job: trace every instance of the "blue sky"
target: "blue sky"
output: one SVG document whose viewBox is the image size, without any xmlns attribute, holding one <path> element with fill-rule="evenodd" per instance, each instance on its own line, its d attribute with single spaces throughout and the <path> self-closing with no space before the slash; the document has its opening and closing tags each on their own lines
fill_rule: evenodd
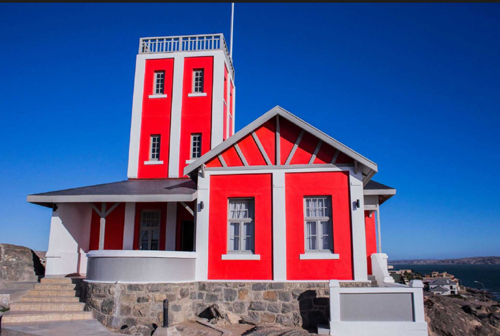
<svg viewBox="0 0 500 336">
<path fill-rule="evenodd" d="M 500 182 L 495 170 L 500 165 L 500 43 L 500 6 L 496 4 L 236 4 L 233 58 L 236 72 L 236 127 L 240 129 L 275 105 L 280 105 L 377 163 L 380 171 L 373 179 L 397 188 L 397 195 L 381 207 L 383 250 L 392 258 L 434 258 L 500 255 L 500 217 L 498 213 Z M 0 242 L 24 245 L 36 250 L 47 250 L 51 210 L 25 202 L 27 194 L 122 180 L 126 178 L 135 59 L 140 37 L 213 33 L 223 32 L 229 41 L 230 4 L 0 4 L 0 94 L 1 108 L 0 139 L 3 145 L 0 154 Z"/>
</svg>

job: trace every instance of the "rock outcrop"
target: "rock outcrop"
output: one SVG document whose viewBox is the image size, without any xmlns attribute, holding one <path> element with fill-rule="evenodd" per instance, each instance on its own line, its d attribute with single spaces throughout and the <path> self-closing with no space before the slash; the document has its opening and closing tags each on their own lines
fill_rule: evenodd
<svg viewBox="0 0 500 336">
<path fill-rule="evenodd" d="M 429 336 L 460 336 L 464 335 L 471 336 L 489 336 L 500 335 L 500 303 L 483 298 L 481 294 L 467 293 L 471 295 L 466 298 L 438 296 L 429 296 L 425 297 L 424 303 L 429 329 Z"/>
<path fill-rule="evenodd" d="M 44 268 L 40 262 L 40 260 L 36 254 L 30 249 L 26 247 L 8 244 L 0 244 L 0 287 L 1 283 L 23 281 L 37 281 L 39 276 L 43 276 L 44 272 Z"/>
</svg>

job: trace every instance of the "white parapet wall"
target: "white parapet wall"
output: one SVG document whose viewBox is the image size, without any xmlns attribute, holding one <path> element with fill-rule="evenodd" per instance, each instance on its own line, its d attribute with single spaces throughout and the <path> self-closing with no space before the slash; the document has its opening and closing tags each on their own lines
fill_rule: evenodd
<svg viewBox="0 0 500 336">
<path fill-rule="evenodd" d="M 390 275 L 388 271 L 388 265 L 387 261 L 388 259 L 388 255 L 384 253 L 375 253 L 371 255 L 372 273 L 376 280 L 379 287 L 384 287 L 387 285 L 393 284 L 395 281 Z"/>
<path fill-rule="evenodd" d="M 86 254 L 89 249 L 90 230 L 91 218 L 91 208 L 88 204 L 80 203 L 66 203 L 57 205 L 57 210 L 53 210 L 51 221 L 48 251 L 46 255 L 46 275 L 58 275 L 63 276 L 76 273 L 85 274 L 87 267 L 87 259 Z"/>
<path fill-rule="evenodd" d="M 425 319 L 423 301 L 423 283 L 418 280 L 411 281 L 410 286 L 394 286 L 381 288 L 377 287 L 341 288 L 339 281 L 333 280 L 330 283 L 330 327 L 329 334 L 337 336 L 399 336 L 403 335 L 418 336 L 428 336 L 427 325 Z"/>
</svg>

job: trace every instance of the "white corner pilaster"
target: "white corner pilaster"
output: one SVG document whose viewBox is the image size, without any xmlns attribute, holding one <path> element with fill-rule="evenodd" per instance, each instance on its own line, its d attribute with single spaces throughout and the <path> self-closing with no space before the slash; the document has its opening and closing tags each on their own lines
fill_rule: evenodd
<svg viewBox="0 0 500 336">
<path fill-rule="evenodd" d="M 223 130 L 224 120 L 223 116 L 224 106 L 224 54 L 221 52 L 214 55 L 213 78 L 212 105 L 212 120 L 211 143 L 211 149 L 222 143 L 223 139 Z"/>
<path fill-rule="evenodd" d="M 197 254 L 196 265 L 196 281 L 204 281 L 208 279 L 208 260 L 209 238 L 209 210 L 210 206 L 209 202 L 210 194 L 210 175 L 206 173 L 202 173 L 200 168 L 198 175 L 198 195 L 195 206 L 196 218 L 196 245 L 195 249 Z"/>
<path fill-rule="evenodd" d="M 177 202 L 167 202 L 166 229 L 166 251 L 176 251 L 176 237 L 177 215 Z"/>
<path fill-rule="evenodd" d="M 182 108 L 182 104 L 184 69 L 184 56 L 174 56 L 173 90 L 172 95 L 171 122 L 169 152 L 169 157 L 168 178 L 175 178 L 179 177 L 180 161 L 180 151 L 181 129 Z"/>
<path fill-rule="evenodd" d="M 232 124 L 233 134 L 236 133 L 235 124 L 236 114 L 235 110 L 236 92 L 236 88 L 233 81 L 233 91 L 232 108 L 232 112 L 233 110 L 232 117 Z"/>
<path fill-rule="evenodd" d="M 285 187 L 285 171 L 276 171 L 272 173 L 273 192 L 272 190 L 273 204 L 272 206 L 273 212 L 273 280 L 278 281 L 286 281 L 287 277 L 286 252 L 286 210 Z"/>
<path fill-rule="evenodd" d="M 135 219 L 135 215 L 136 203 L 134 202 L 130 202 L 125 204 L 125 217 L 124 224 L 123 247 L 124 250 L 133 250 L 134 236 Z"/>
<path fill-rule="evenodd" d="M 349 178 L 350 198 L 350 206 L 352 226 L 353 265 L 354 273 L 354 280 L 359 281 L 367 281 L 367 270 L 366 247 L 366 236 L 364 218 L 364 198 L 363 191 L 362 174 L 360 170 L 355 174 L 353 169 L 349 169 L 350 174 Z"/>
<path fill-rule="evenodd" d="M 145 65 L 145 56 L 138 55 L 136 59 L 136 66 L 134 86 L 133 96 L 131 125 L 129 151 L 128 172 L 127 174 L 128 178 L 137 178 L 138 171 L 139 157 L 140 135 L 141 131 L 142 109 L 144 87 Z"/>
</svg>

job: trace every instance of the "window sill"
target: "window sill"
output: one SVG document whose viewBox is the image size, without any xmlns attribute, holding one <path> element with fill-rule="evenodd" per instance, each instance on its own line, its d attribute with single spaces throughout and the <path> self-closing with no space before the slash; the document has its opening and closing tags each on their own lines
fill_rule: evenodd
<svg viewBox="0 0 500 336">
<path fill-rule="evenodd" d="M 260 260 L 260 255 L 256 254 L 236 253 L 232 254 L 226 254 L 222 255 L 222 260 Z"/>
<path fill-rule="evenodd" d="M 207 96 L 207 93 L 205 92 L 201 92 L 203 93 L 188 93 L 188 97 L 202 97 Z"/>
<path fill-rule="evenodd" d="M 154 95 L 149 95 L 150 100 L 151 99 L 156 98 L 167 98 L 167 94 L 152 94 Z"/>
<path fill-rule="evenodd" d="M 190 164 L 196 161 L 198 159 L 189 159 L 191 160 L 186 160 L 185 162 L 186 164 Z"/>
<path fill-rule="evenodd" d="M 144 165 L 162 165 L 163 163 L 163 161 L 144 161 Z"/>
<path fill-rule="evenodd" d="M 339 259 L 339 254 L 335 254 L 330 252 L 307 252 L 305 253 L 300 255 L 300 260 L 332 260 Z"/>
</svg>

